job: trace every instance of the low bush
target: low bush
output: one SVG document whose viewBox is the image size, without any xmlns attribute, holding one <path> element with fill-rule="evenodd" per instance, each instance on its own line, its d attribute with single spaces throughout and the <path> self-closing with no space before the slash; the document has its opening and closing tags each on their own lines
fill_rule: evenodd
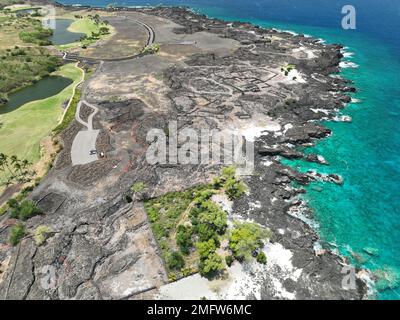
<svg viewBox="0 0 400 320">
<path fill-rule="evenodd" d="M 229 265 L 229 268 L 232 264 L 234 260 L 232 256 L 230 255 L 229 255 L 225 257 L 225 261 L 228 267 Z"/>
<path fill-rule="evenodd" d="M 177 227 L 176 242 L 177 243 L 182 253 L 186 255 L 190 253 L 190 249 L 193 245 L 192 236 L 193 232 L 191 227 L 188 227 L 181 225 Z"/>
<path fill-rule="evenodd" d="M 44 225 L 40 225 L 42 226 L 38 226 L 35 231 L 34 236 L 35 241 L 38 246 L 42 245 L 47 239 L 51 231 L 51 228 Z"/>
<path fill-rule="evenodd" d="M 169 253 L 166 260 L 168 268 L 171 269 L 179 270 L 183 268 L 184 266 L 184 260 L 182 256 L 179 252 L 175 251 L 170 253 Z"/>
<path fill-rule="evenodd" d="M 145 183 L 143 182 L 137 182 L 133 184 L 131 188 L 132 192 L 137 193 L 145 189 L 146 187 Z"/>
<path fill-rule="evenodd" d="M 38 215 L 42 213 L 41 211 L 32 201 L 28 200 L 24 200 L 24 201 L 18 204 L 11 208 L 11 212 L 10 216 L 13 218 L 17 219 L 26 220 L 34 216 Z"/>
<path fill-rule="evenodd" d="M 18 223 L 18 224 L 12 227 L 11 229 L 10 236 L 9 240 L 12 245 L 15 246 L 18 244 L 25 235 L 25 227 L 22 223 Z"/>
<path fill-rule="evenodd" d="M 243 259 L 249 260 L 254 252 L 263 246 L 263 240 L 270 236 L 268 230 L 263 229 L 258 225 L 253 223 L 247 222 L 235 222 L 235 226 L 231 233 L 229 240 L 229 246 L 232 251 L 235 258 L 240 261 L 245 260 Z"/>
<path fill-rule="evenodd" d="M 221 257 L 216 253 L 214 252 L 210 254 L 204 259 L 200 260 L 199 267 L 199 271 L 202 276 L 212 276 L 224 269 L 224 266 Z"/>
<path fill-rule="evenodd" d="M 264 252 L 259 252 L 257 255 L 256 259 L 257 261 L 258 262 L 262 264 L 266 264 L 267 262 L 267 258 Z"/>
</svg>

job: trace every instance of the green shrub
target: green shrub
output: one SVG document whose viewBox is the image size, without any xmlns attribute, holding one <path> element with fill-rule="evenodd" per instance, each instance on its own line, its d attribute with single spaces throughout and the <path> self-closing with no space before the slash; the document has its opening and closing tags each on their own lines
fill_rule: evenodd
<svg viewBox="0 0 400 320">
<path fill-rule="evenodd" d="M 215 242 L 218 237 L 218 235 L 213 228 L 206 224 L 201 223 L 196 225 L 195 229 L 200 241 L 206 241 L 209 239 L 213 239 Z"/>
<path fill-rule="evenodd" d="M 240 223 L 235 221 L 235 226 L 231 233 L 229 240 L 229 246 L 233 253 L 235 258 L 239 260 L 247 259 L 251 259 L 252 253 L 263 246 L 262 240 L 270 236 L 267 230 L 263 229 L 258 225 L 253 223 L 247 222 Z"/>
<path fill-rule="evenodd" d="M 0 207 L 0 216 L 4 215 L 8 210 L 8 206 L 7 205 L 3 205 L 5 206 Z"/>
<path fill-rule="evenodd" d="M 25 235 L 25 227 L 22 223 L 18 223 L 18 224 L 12 227 L 11 229 L 10 236 L 9 240 L 12 245 L 15 246 L 18 244 Z"/>
<path fill-rule="evenodd" d="M 145 189 L 146 187 L 144 183 L 142 182 L 136 182 L 131 188 L 132 192 L 137 193 Z"/>
<path fill-rule="evenodd" d="M 229 255 L 225 257 L 225 261 L 228 267 L 229 265 L 229 268 L 232 264 L 234 260 L 232 256 L 233 255 Z"/>
<path fill-rule="evenodd" d="M 224 268 L 221 257 L 216 253 L 214 252 L 207 256 L 207 258 L 201 260 L 199 264 L 199 270 L 201 275 L 204 276 L 212 276 L 224 269 Z"/>
<path fill-rule="evenodd" d="M 225 192 L 227 195 L 231 200 L 239 197 L 246 191 L 246 187 L 244 183 L 241 181 L 236 179 L 235 174 L 235 167 L 231 166 L 230 167 L 226 167 L 221 170 L 221 174 L 220 181 L 216 181 L 224 188 Z"/>
<path fill-rule="evenodd" d="M 30 31 L 21 31 L 19 34 L 19 38 L 24 42 L 29 43 L 33 43 L 41 46 L 50 45 L 51 41 L 47 39 L 54 33 L 51 29 L 46 29 L 41 26 L 37 26 L 34 30 Z"/>
<path fill-rule="evenodd" d="M 18 203 L 19 204 L 17 200 L 14 198 L 10 199 L 7 202 L 7 203 L 10 208 L 14 208 L 18 207 Z"/>
<path fill-rule="evenodd" d="M 182 256 L 179 252 L 175 251 L 170 253 L 169 253 L 166 260 L 168 268 L 171 269 L 181 270 L 184 266 L 184 260 Z"/>
<path fill-rule="evenodd" d="M 181 252 L 186 255 L 190 253 L 189 249 L 193 246 L 192 235 L 192 228 L 190 227 L 186 227 L 182 225 L 179 225 L 177 229 L 176 240 L 176 242 L 180 248 Z"/>
<path fill-rule="evenodd" d="M 47 239 L 50 232 L 51 232 L 51 228 L 48 227 L 44 225 L 40 225 L 42 226 L 38 226 L 35 231 L 34 236 L 35 241 L 38 246 L 42 245 L 46 240 Z"/>
<path fill-rule="evenodd" d="M 227 195 L 231 200 L 239 197 L 246 191 L 246 187 L 244 183 L 242 181 L 238 181 L 233 179 L 228 179 L 224 184 L 224 188 Z"/>
<path fill-rule="evenodd" d="M 197 243 L 196 247 L 198 251 L 200 260 L 199 265 L 199 271 L 202 276 L 211 276 L 220 271 L 224 268 L 221 257 L 215 252 L 217 246 L 213 238 L 209 240 L 202 242 Z"/>
<path fill-rule="evenodd" d="M 181 272 L 184 277 L 186 277 L 190 275 L 195 271 L 193 270 L 189 267 L 185 267 L 187 268 L 183 268 L 182 267 Z"/>
<path fill-rule="evenodd" d="M 173 282 L 177 280 L 177 277 L 175 273 L 170 273 L 169 272 L 168 277 L 169 282 Z"/>
<path fill-rule="evenodd" d="M 196 245 L 200 258 L 200 259 L 204 259 L 208 257 L 211 253 L 215 252 L 216 248 L 216 244 L 214 240 L 215 239 L 209 239 L 208 241 L 198 242 Z"/>
<path fill-rule="evenodd" d="M 143 53 L 146 54 L 153 54 L 157 53 L 160 49 L 160 46 L 161 45 L 153 43 L 155 44 L 152 44 L 144 48 Z"/>
<path fill-rule="evenodd" d="M 217 233 L 222 235 L 225 231 L 227 226 L 227 221 L 226 212 L 221 209 L 219 205 L 209 200 L 201 203 L 201 211 L 198 215 L 197 219 L 199 224 L 204 224 L 208 226 L 212 229 Z"/>
<path fill-rule="evenodd" d="M 36 207 L 36 206 L 32 201 L 28 200 L 24 200 L 22 203 L 18 204 L 13 203 L 14 207 L 12 207 L 10 216 L 13 218 L 17 218 L 22 220 L 26 220 L 34 216 L 38 215 L 42 213 L 40 209 Z"/>
<path fill-rule="evenodd" d="M 256 258 L 257 262 L 261 263 L 262 264 L 266 264 L 267 262 L 267 258 L 264 252 L 259 252 Z"/>
</svg>

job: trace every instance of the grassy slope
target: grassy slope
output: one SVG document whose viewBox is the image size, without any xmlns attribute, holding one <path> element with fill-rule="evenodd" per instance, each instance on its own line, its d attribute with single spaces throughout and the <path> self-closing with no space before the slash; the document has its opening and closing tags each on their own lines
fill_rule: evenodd
<svg viewBox="0 0 400 320">
<path fill-rule="evenodd" d="M 39 147 L 41 139 L 50 134 L 52 130 L 58 123 L 63 113 L 61 105 L 71 97 L 74 85 L 80 81 L 81 77 L 81 70 L 76 68 L 74 64 L 69 64 L 62 67 L 51 75 L 59 75 L 70 78 L 75 82 L 56 95 L 45 99 L 31 102 L 24 105 L 12 112 L 1 116 L 1 121 L 4 124 L 0 130 L 0 150 L 9 155 L 15 154 L 20 157 L 34 162 L 38 160 L 40 156 L 40 152 Z"/>
</svg>

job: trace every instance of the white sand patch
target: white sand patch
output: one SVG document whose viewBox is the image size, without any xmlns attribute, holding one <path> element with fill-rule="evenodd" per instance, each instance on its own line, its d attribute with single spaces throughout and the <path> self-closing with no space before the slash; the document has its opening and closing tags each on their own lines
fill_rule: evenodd
<svg viewBox="0 0 400 320">
<path fill-rule="evenodd" d="M 293 125 L 289 123 L 290 124 L 286 124 L 284 127 L 284 129 L 283 133 L 285 134 L 288 130 L 293 128 Z"/>
<path fill-rule="evenodd" d="M 257 299 L 261 299 L 261 288 L 265 282 L 271 285 L 270 289 L 273 296 L 277 298 L 286 299 L 295 299 L 295 292 L 289 292 L 284 288 L 283 283 L 287 278 L 297 281 L 303 270 L 294 268 L 291 262 L 292 256 L 292 251 L 285 249 L 280 243 L 267 243 L 263 250 L 267 257 L 267 264 L 265 265 L 256 262 L 254 259 L 250 262 L 241 264 L 236 262 L 227 270 L 227 274 L 222 279 L 210 280 L 202 277 L 198 274 L 193 275 L 172 283 L 162 286 L 156 299 L 168 299 L 181 300 L 198 299 L 205 297 L 208 299 L 224 299 L 241 300 L 246 299 L 249 295 L 253 295 Z"/>
<path fill-rule="evenodd" d="M 208 279 L 202 277 L 198 274 L 193 275 L 172 283 L 162 286 L 156 299 L 192 300 L 197 300 L 203 297 L 210 299 L 231 299 L 240 300 L 245 299 L 250 294 L 254 294 L 260 300 L 260 295 L 259 293 L 261 288 L 260 283 L 257 283 L 252 276 L 252 267 L 235 262 L 228 270 L 228 274 L 223 278 L 209 281 Z"/>
<path fill-rule="evenodd" d="M 296 69 L 291 69 L 287 76 L 285 76 L 285 81 L 283 81 L 291 84 L 296 83 L 307 83 L 307 82 L 303 77 L 301 73 Z"/>
<path fill-rule="evenodd" d="M 262 163 L 262 165 L 267 166 L 267 167 L 273 164 L 273 162 L 268 160 L 263 160 Z"/>
<path fill-rule="evenodd" d="M 249 123 L 248 121 L 239 121 L 235 122 L 235 127 L 228 128 L 224 131 L 227 133 L 231 133 L 238 136 L 243 136 L 246 140 L 250 142 L 254 142 L 256 138 L 257 138 L 263 135 L 267 135 L 270 132 L 276 132 L 281 130 L 281 125 L 275 120 L 270 119 L 263 115 L 259 115 L 255 114 L 253 119 L 260 119 Z"/>
<path fill-rule="evenodd" d="M 261 208 L 261 203 L 258 201 L 253 202 L 255 203 L 250 202 L 249 205 L 250 209 L 257 209 Z"/>
<path fill-rule="evenodd" d="M 293 268 L 291 261 L 292 255 L 293 255 L 291 251 L 284 248 L 281 244 L 277 243 L 272 244 L 268 243 L 263 250 L 268 258 L 268 261 L 280 267 L 284 270 L 291 271 Z"/>
<path fill-rule="evenodd" d="M 232 208 L 233 202 L 230 200 L 228 198 L 225 194 L 214 194 L 213 196 L 212 194 L 211 200 L 220 205 L 222 209 L 229 213 L 233 212 L 232 211 Z"/>
<path fill-rule="evenodd" d="M 245 128 L 240 130 L 241 135 L 244 136 L 247 141 L 254 142 L 256 138 L 260 137 L 260 136 L 269 132 L 276 132 L 280 130 L 281 126 L 276 122 L 271 121 L 270 123 L 265 126 L 259 127 L 251 127 Z"/>
</svg>

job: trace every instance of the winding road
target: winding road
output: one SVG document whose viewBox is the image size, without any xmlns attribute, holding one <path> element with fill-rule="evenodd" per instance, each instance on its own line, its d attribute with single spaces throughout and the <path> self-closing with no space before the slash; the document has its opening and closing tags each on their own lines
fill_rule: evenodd
<svg viewBox="0 0 400 320">
<path fill-rule="evenodd" d="M 141 52 L 141 53 L 129 56 L 114 58 L 97 58 L 83 57 L 76 54 L 66 53 L 68 52 L 63 52 L 64 56 L 63 58 L 66 60 L 79 61 L 93 62 L 108 61 L 122 61 L 134 59 L 141 57 L 145 54 Z M 133 20 L 133 22 L 143 27 L 147 30 L 148 36 L 148 38 L 145 46 L 143 49 L 150 45 L 154 43 L 155 39 L 155 32 L 153 28 L 145 23 L 138 20 Z M 124 19 L 127 19 L 126 15 Z"/>
</svg>

